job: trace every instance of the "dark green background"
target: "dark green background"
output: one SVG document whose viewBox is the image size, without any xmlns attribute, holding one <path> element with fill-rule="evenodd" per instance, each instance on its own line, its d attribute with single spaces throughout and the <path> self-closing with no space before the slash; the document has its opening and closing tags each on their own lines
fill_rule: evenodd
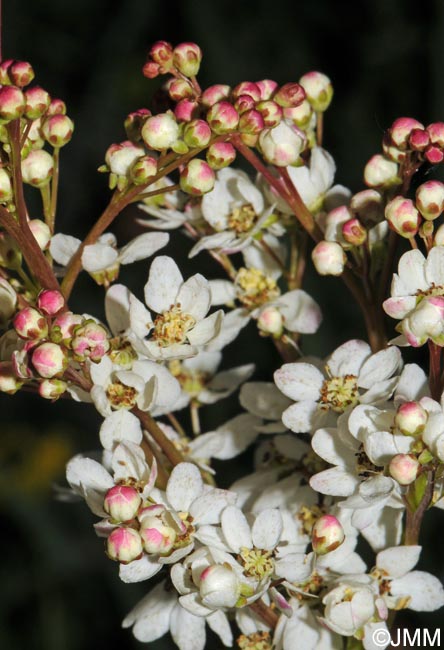
<svg viewBox="0 0 444 650">
<path fill-rule="evenodd" d="M 444 4 L 439 0 L 426 0 L 421 7 L 411 0 L 369 0 L 353 3 L 338 0 L 229 2 L 127 0 L 108 2 L 101 0 L 5 0 L 3 14 L 3 56 L 31 61 L 36 71 L 36 81 L 54 96 L 64 98 L 76 126 L 73 142 L 63 151 L 59 209 L 59 229 L 82 237 L 104 207 L 109 196 L 105 177 L 95 173 L 109 144 L 124 139 L 123 120 L 128 112 L 147 105 L 158 81 L 149 82 L 140 73 L 147 49 L 155 39 L 198 41 L 205 54 L 200 79 L 203 86 L 217 82 L 236 83 L 244 79 L 273 78 L 282 83 L 299 78 L 306 70 L 319 69 L 332 77 L 336 96 L 326 118 L 325 144 L 338 162 L 337 180 L 357 191 L 362 188 L 362 167 L 371 155 L 379 150 L 383 131 L 397 116 L 410 115 L 426 123 L 444 118 L 443 50 Z M 67 505 L 54 501 L 45 486 L 45 469 L 39 458 L 40 446 L 53 434 L 65 441 L 60 455 L 97 448 L 98 417 L 92 408 L 58 403 L 52 406 L 32 396 L 18 395 L 13 398 L 0 395 L 1 440 L 0 445 L 0 525 L 0 650 L 94 650 L 141 647 L 127 631 L 120 631 L 120 620 L 146 590 L 146 585 L 122 585 L 117 577 L 117 567 L 106 559 L 91 526 L 94 519 L 83 504 Z M 354 319 L 354 312 L 336 280 L 319 283 L 309 276 L 309 289 L 324 307 L 325 322 L 318 335 L 307 341 L 308 350 L 323 356 L 349 337 L 365 335 Z M 442 512 L 431 513 L 424 538 L 427 549 L 421 566 L 442 573 Z M 250 344 L 250 332 L 242 334 L 242 361 L 256 361 L 260 378 L 268 378 L 267 370 L 278 362 L 266 340 L 257 348 Z M 100 315 L 102 295 L 86 277 L 73 299 L 73 307 Z M 236 402 L 221 403 L 212 416 L 203 415 L 205 431 L 237 412 Z M 122 242 L 135 234 L 134 209 L 119 218 L 117 228 Z M 409 625 L 436 628 L 442 615 L 410 615 Z M 147 263 L 141 262 L 132 269 L 131 286 L 140 291 L 146 277 Z M 185 261 L 188 244 L 180 239 L 166 251 Z M 185 266 L 185 275 L 200 268 L 214 272 L 203 256 Z M 239 352 L 229 349 L 227 366 L 239 361 Z M 233 468 L 234 475 L 250 464 L 245 456 Z M 173 648 L 168 637 L 151 648 Z"/>
</svg>

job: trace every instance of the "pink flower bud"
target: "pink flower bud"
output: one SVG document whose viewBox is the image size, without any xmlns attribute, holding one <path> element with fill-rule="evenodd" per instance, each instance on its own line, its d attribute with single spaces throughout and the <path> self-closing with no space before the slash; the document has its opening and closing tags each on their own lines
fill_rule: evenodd
<svg viewBox="0 0 444 650">
<path fill-rule="evenodd" d="M 173 61 L 173 47 L 169 42 L 165 41 L 156 41 L 152 46 L 149 52 L 149 57 L 156 63 L 162 66 L 162 73 L 166 72 L 172 67 Z"/>
<path fill-rule="evenodd" d="M 74 125 L 69 116 L 58 114 L 48 117 L 43 123 L 41 131 L 45 139 L 54 147 L 59 148 L 67 144 L 71 139 L 73 133 Z"/>
<path fill-rule="evenodd" d="M 0 364 L 0 391 L 9 394 L 14 394 L 20 389 L 23 384 L 19 379 L 14 371 L 13 364 L 10 362 L 5 362 L 1 361 Z"/>
<path fill-rule="evenodd" d="M 264 157 L 268 162 L 277 166 L 286 166 L 295 164 L 299 159 L 300 154 L 304 149 L 306 142 L 304 133 L 294 126 L 290 126 L 284 122 L 282 122 L 272 129 L 266 129 L 259 135 L 259 143 Z"/>
<path fill-rule="evenodd" d="M 68 385 L 65 381 L 58 379 L 43 379 L 39 384 L 39 394 L 42 398 L 47 399 L 54 401 L 58 399 L 62 395 L 66 392 Z"/>
<path fill-rule="evenodd" d="M 125 141 L 118 144 L 114 144 L 109 147 L 105 155 L 105 160 L 111 172 L 119 176 L 126 176 L 134 163 L 145 154 L 144 148 L 136 145 L 129 141 Z"/>
<path fill-rule="evenodd" d="M 317 520 L 313 527 L 311 535 L 313 551 L 318 555 L 324 555 L 338 548 L 343 542 L 345 538 L 343 527 L 337 518 L 332 515 L 324 515 L 317 519 Z"/>
<path fill-rule="evenodd" d="M 376 154 L 367 163 L 364 170 L 364 181 L 369 187 L 376 188 L 387 188 L 396 185 L 401 184 L 401 180 L 398 174 L 398 164 L 392 161 L 380 154 Z"/>
<path fill-rule="evenodd" d="M 409 344 L 413 347 L 419 347 L 423 345 L 430 339 L 435 343 L 441 346 L 444 345 L 444 297 L 438 296 L 427 296 L 421 301 L 416 309 L 407 317 L 401 323 L 402 332 L 405 336 Z"/>
<path fill-rule="evenodd" d="M 147 109 L 143 108 L 129 114 L 125 119 L 124 126 L 128 139 L 134 142 L 139 142 L 141 139 L 141 129 L 147 118 L 151 116 L 151 112 Z"/>
<path fill-rule="evenodd" d="M 313 109 L 311 105 L 308 100 L 304 100 L 300 105 L 296 107 L 292 107 L 284 108 L 283 111 L 284 118 L 288 121 L 290 121 L 297 126 L 305 130 L 309 125 L 312 118 L 313 113 Z"/>
<path fill-rule="evenodd" d="M 394 419 L 394 424 L 396 427 L 402 434 L 412 436 L 419 436 L 423 431 L 428 419 L 428 412 L 423 408 L 419 402 L 412 401 L 410 402 L 406 402 L 399 406 Z"/>
<path fill-rule="evenodd" d="M 113 521 L 119 523 L 131 521 L 136 516 L 141 503 L 141 497 L 135 488 L 129 486 L 117 485 L 107 491 L 104 501 L 104 509 L 110 516 Z"/>
<path fill-rule="evenodd" d="M 330 104 L 333 96 L 333 88 L 330 79 L 324 74 L 316 71 L 312 71 L 302 76 L 299 82 L 304 89 L 308 100 L 316 112 L 324 112 Z"/>
<path fill-rule="evenodd" d="M 439 146 L 440 147 L 444 147 L 444 122 L 436 122 L 428 125 L 426 128 L 427 133 L 429 134 L 431 143 Z"/>
<path fill-rule="evenodd" d="M 246 111 L 250 110 L 255 108 L 256 102 L 251 96 L 247 95 L 240 95 L 234 102 L 234 106 L 239 115 Z"/>
<path fill-rule="evenodd" d="M 232 91 L 232 96 L 236 99 L 243 95 L 249 96 L 251 98 L 256 102 L 261 100 L 261 92 L 259 87 L 256 83 L 249 81 L 244 81 L 235 86 Z"/>
<path fill-rule="evenodd" d="M 0 64 L 0 84 L 5 85 L 10 85 L 11 81 L 9 77 L 8 71 L 12 64 L 15 62 L 14 59 L 5 59 L 7 60 L 3 60 Z"/>
<path fill-rule="evenodd" d="M 434 220 L 444 211 L 444 184 L 441 182 L 436 180 L 432 180 L 424 183 L 419 186 L 416 192 L 416 206 L 424 218 L 428 220 Z"/>
<path fill-rule="evenodd" d="M 67 311 L 56 317 L 51 328 L 50 337 L 52 341 L 58 343 L 62 341 L 67 342 L 71 340 L 75 328 L 82 323 L 84 319 L 81 315 L 75 314 L 73 312 Z"/>
<path fill-rule="evenodd" d="M 385 212 L 385 216 L 391 229 L 403 237 L 410 238 L 417 234 L 421 222 L 421 218 L 418 211 L 411 200 L 407 199 L 402 196 L 397 196 L 386 205 Z"/>
<path fill-rule="evenodd" d="M 145 184 L 149 179 L 157 174 L 157 160 L 150 156 L 144 156 L 137 159 L 135 163 L 131 167 L 129 171 L 130 178 L 135 185 Z"/>
<path fill-rule="evenodd" d="M 24 113 L 26 104 L 25 98 L 23 93 L 17 86 L 4 86 L 0 88 L 0 117 L 2 120 L 9 121 L 19 118 Z"/>
<path fill-rule="evenodd" d="M 367 238 L 367 232 L 364 226 L 360 222 L 357 218 L 352 218 L 344 223 L 342 227 L 342 234 L 345 241 L 353 246 L 359 246 L 363 244 Z"/>
<path fill-rule="evenodd" d="M 202 94 L 201 102 L 204 107 L 208 108 L 221 101 L 229 98 L 231 91 L 230 86 L 222 84 L 216 84 L 208 87 Z"/>
<path fill-rule="evenodd" d="M 438 164 L 442 162 L 444 158 L 444 153 L 440 145 L 429 145 L 424 152 L 424 156 L 427 161 L 432 164 Z"/>
<path fill-rule="evenodd" d="M 186 80 L 181 78 L 177 79 L 172 78 L 168 86 L 168 93 L 171 99 L 176 102 L 193 97 L 196 94 L 191 83 Z"/>
<path fill-rule="evenodd" d="M 409 146 L 412 150 L 419 151 L 423 151 L 430 143 L 430 137 L 428 133 L 425 129 L 416 128 L 411 131 L 409 138 Z"/>
<path fill-rule="evenodd" d="M 283 108 L 298 107 L 306 98 L 306 93 L 302 85 L 295 83 L 288 83 L 283 86 L 273 95 L 273 100 Z"/>
<path fill-rule="evenodd" d="M 73 333 L 73 337 L 71 341 L 71 348 L 77 361 L 83 361 L 88 358 L 94 362 L 99 362 L 109 349 L 110 345 L 106 331 L 104 327 L 92 320 L 84 322 L 84 324 L 75 328 Z"/>
<path fill-rule="evenodd" d="M 267 100 L 271 99 L 274 93 L 278 87 L 278 84 L 275 80 L 266 79 L 255 82 L 257 87 L 259 88 L 261 94 L 260 99 L 263 100 Z"/>
<path fill-rule="evenodd" d="M 418 474 L 420 463 L 415 456 L 408 454 L 398 454 L 392 458 L 389 464 L 389 472 L 393 479 L 397 481 L 401 485 L 409 485 L 414 482 Z"/>
<path fill-rule="evenodd" d="M 183 99 L 178 103 L 174 109 L 174 115 L 179 122 L 188 122 L 196 118 L 198 114 L 199 110 L 199 103 L 195 100 L 187 99 Z"/>
<path fill-rule="evenodd" d="M 47 116 L 55 115 L 60 114 L 66 114 L 66 105 L 64 101 L 58 98 L 51 99 L 51 100 L 47 110 Z"/>
<path fill-rule="evenodd" d="M 22 88 L 30 83 L 34 79 L 35 75 L 34 71 L 30 63 L 22 61 L 14 61 L 8 69 L 8 75 L 12 83 Z"/>
<path fill-rule="evenodd" d="M 265 126 L 271 128 L 278 125 L 281 121 L 284 113 L 283 109 L 275 102 L 272 100 L 266 100 L 260 102 L 256 104 L 256 108 L 261 114 L 264 120 Z"/>
<path fill-rule="evenodd" d="M 51 239 L 51 232 L 49 227 L 46 223 L 39 219 L 35 219 L 28 222 L 29 227 L 41 250 L 45 250 L 47 249 Z"/>
<path fill-rule="evenodd" d="M 52 156 L 47 152 L 43 150 L 32 150 L 22 162 L 22 173 L 23 181 L 35 187 L 42 187 L 46 185 L 50 182 L 53 172 L 54 164 Z"/>
<path fill-rule="evenodd" d="M 37 306 L 39 310 L 45 314 L 52 316 L 56 315 L 65 305 L 65 301 L 63 296 L 60 291 L 54 290 L 42 290 L 38 296 L 37 301 Z"/>
<path fill-rule="evenodd" d="M 216 142 L 207 149 L 206 157 L 207 161 L 211 168 L 217 170 L 230 165 L 236 159 L 236 151 L 232 144 L 227 142 Z"/>
<path fill-rule="evenodd" d="M 215 133 L 220 134 L 228 133 L 228 132 L 236 130 L 239 120 L 239 116 L 233 105 L 227 101 L 220 101 L 213 105 L 209 110 L 206 117 L 211 128 Z"/>
<path fill-rule="evenodd" d="M 185 126 L 183 134 L 184 141 L 190 148 L 201 147 L 205 147 L 210 141 L 212 133 L 210 128 L 207 122 L 203 120 L 192 120 Z"/>
<path fill-rule="evenodd" d="M 145 77 L 149 79 L 153 79 L 157 77 L 160 73 L 160 65 L 152 61 L 148 61 L 143 65 L 142 69 L 142 73 Z"/>
<path fill-rule="evenodd" d="M 180 186 L 183 192 L 196 196 L 209 192 L 213 189 L 215 181 L 215 176 L 214 172 L 208 164 L 202 160 L 195 158 L 188 163 L 180 173 Z"/>
<path fill-rule="evenodd" d="M 334 241 L 339 242 L 343 245 L 346 243 L 342 232 L 343 225 L 347 222 L 351 220 L 353 216 L 350 210 L 347 206 L 343 205 L 335 208 L 328 213 L 325 218 L 325 226 L 324 233 L 326 241 Z"/>
<path fill-rule="evenodd" d="M 42 314 L 37 310 L 31 307 L 26 307 L 16 314 L 13 320 L 13 326 L 18 335 L 23 339 L 38 340 L 45 338 L 48 333 L 48 328 L 46 320 Z"/>
<path fill-rule="evenodd" d="M 259 330 L 265 334 L 270 334 L 277 338 L 279 338 L 282 334 L 284 329 L 283 324 L 283 318 L 281 313 L 276 307 L 270 306 L 266 306 L 261 310 L 257 319 L 257 323 Z"/>
<path fill-rule="evenodd" d="M 253 135 L 261 133 L 265 127 L 265 123 L 263 118 L 260 112 L 254 109 L 241 113 L 239 120 L 239 131 L 242 133 L 252 134 Z"/>
<path fill-rule="evenodd" d="M 404 151 L 407 147 L 410 135 L 413 129 L 424 129 L 423 125 L 415 119 L 407 117 L 402 117 L 395 120 L 389 130 L 391 140 L 394 146 Z"/>
<path fill-rule="evenodd" d="M 142 128 L 142 138 L 147 146 L 157 151 L 162 151 L 173 146 L 179 137 L 179 127 L 173 115 L 169 113 L 164 113 L 148 118 Z"/>
<path fill-rule="evenodd" d="M 0 202 L 7 202 L 11 201 L 12 197 L 12 189 L 11 180 L 9 175 L 5 168 L 0 168 Z"/>
<path fill-rule="evenodd" d="M 118 527 L 112 531 L 107 540 L 107 553 L 110 559 L 126 564 L 127 564 L 141 557 L 143 553 L 142 541 L 138 532 L 132 528 Z"/>
<path fill-rule="evenodd" d="M 204 605 L 214 609 L 234 607 L 239 599 L 240 593 L 240 586 L 239 581 L 233 569 L 229 565 L 214 564 L 204 569 L 200 576 L 200 594 Z"/>
<path fill-rule="evenodd" d="M 42 378 L 52 378 L 64 372 L 68 365 L 68 361 L 66 353 L 59 345 L 51 342 L 46 342 L 35 348 L 32 354 L 31 360 L 35 370 Z"/>
<path fill-rule="evenodd" d="M 384 135 L 382 144 L 383 152 L 386 157 L 392 161 L 399 163 L 403 162 L 406 157 L 406 150 L 402 150 L 393 145 L 393 143 L 390 137 L 390 133 L 386 132 Z"/>
<path fill-rule="evenodd" d="M 144 549 L 147 553 L 152 554 L 166 555 L 172 550 L 176 539 L 176 532 L 173 528 L 162 523 L 162 521 L 157 517 L 144 516 L 141 522 L 140 533 L 142 540 Z"/>
<path fill-rule="evenodd" d="M 338 276 L 342 274 L 347 258 L 341 246 L 337 242 L 321 241 L 314 248 L 312 252 L 312 260 L 317 271 L 321 275 L 329 275 Z"/>
<path fill-rule="evenodd" d="M 25 91 L 25 116 L 30 119 L 36 119 L 42 116 L 47 110 L 51 100 L 49 94 L 43 88 L 36 86 Z"/>
<path fill-rule="evenodd" d="M 175 47 L 173 51 L 173 62 L 175 66 L 181 73 L 187 77 L 192 77 L 196 76 L 199 70 L 202 58 L 202 52 L 200 48 L 197 44 L 189 42 L 184 42 Z"/>
</svg>

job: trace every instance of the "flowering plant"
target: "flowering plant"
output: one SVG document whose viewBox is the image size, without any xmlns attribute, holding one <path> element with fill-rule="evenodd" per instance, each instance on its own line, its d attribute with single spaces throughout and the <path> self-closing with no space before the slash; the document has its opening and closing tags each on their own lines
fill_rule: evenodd
<svg viewBox="0 0 444 650">
<path fill-rule="evenodd" d="M 71 399 L 94 407 L 102 417 L 99 454 L 78 454 L 67 464 L 68 495 L 82 497 L 97 519 L 94 528 L 124 583 L 147 581 L 147 595 L 122 621 L 140 641 L 151 642 L 169 632 L 180 650 L 204 650 L 207 624 L 225 646 L 247 650 L 292 649 L 296 633 L 307 648 L 376 648 L 399 610 L 432 611 L 444 605 L 444 589 L 436 576 L 414 569 L 421 556 L 420 533 L 423 518 L 432 507 L 443 508 L 444 418 L 441 350 L 444 344 L 444 225 L 437 225 L 444 210 L 444 184 L 437 180 L 420 181 L 423 170 L 432 171 L 444 160 L 444 122 L 424 125 L 412 118 L 398 118 L 384 134 L 382 152 L 374 155 L 363 170 L 366 188 L 356 193 L 334 183 L 335 163 L 322 146 L 324 117 L 334 93 L 329 78 L 317 71 L 282 85 L 270 79 L 201 88 L 197 78 L 203 54 L 197 44 L 158 42 L 152 46 L 142 72 L 148 79 L 163 76 L 162 108 L 134 110 L 125 120 L 126 140 L 109 146 L 100 171 L 106 174 L 113 196 L 83 241 L 55 230 L 60 153 L 74 131 L 64 103 L 33 83 L 34 73 L 29 63 L 7 59 L 0 64 L 0 277 L 0 391 L 11 394 L 27 389 L 48 400 Z M 302 288 L 310 259 L 319 276 L 338 276 L 363 313 L 368 341 L 349 339 L 324 359 L 304 355 L 305 336 L 316 332 L 322 321 L 321 306 Z M 272 344 L 282 359 L 265 382 L 251 381 L 256 368 L 251 362 L 220 370 L 224 351 L 246 326 Z M 176 230 L 187 235 L 190 257 L 209 255 L 220 272 L 208 278 L 200 273 L 183 274 L 174 258 L 162 253 Z M 82 270 L 104 289 L 104 319 L 72 310 L 68 304 Z M 239 391 L 239 414 L 207 433 L 201 431 L 200 412 Z M 136 202 L 144 232 L 122 246 L 108 229 L 121 211 Z M 143 295 L 119 282 L 120 267 L 152 257 Z M 227 487 L 221 461 L 232 459 L 248 449 L 254 449 L 254 469 Z M 428 345 L 427 373 L 416 361 L 405 363 L 400 349 Z M 30 219 L 24 187 L 41 193 L 41 219 Z M 387 341 L 387 315 L 399 321 L 396 338 Z M 369 564 L 361 556 L 360 539 L 365 539 L 375 556 Z M 240 157 L 249 163 L 251 174 L 235 167 Z"/>
</svg>

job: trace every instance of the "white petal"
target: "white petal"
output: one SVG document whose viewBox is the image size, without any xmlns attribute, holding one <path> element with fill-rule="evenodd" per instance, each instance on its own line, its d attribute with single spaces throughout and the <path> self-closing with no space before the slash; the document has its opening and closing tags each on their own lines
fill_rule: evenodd
<svg viewBox="0 0 444 650">
<path fill-rule="evenodd" d="M 221 232 L 217 232 L 214 234 L 205 236 L 198 240 L 198 241 L 192 248 L 189 253 L 189 258 L 193 258 L 203 250 L 211 250 L 219 248 L 224 248 L 230 245 L 235 240 L 231 231 L 223 231 Z"/>
<path fill-rule="evenodd" d="M 282 421 L 287 428 L 296 433 L 305 433 L 310 432 L 314 423 L 318 410 L 318 403 L 311 401 L 300 401 L 286 409 L 282 415 Z"/>
<path fill-rule="evenodd" d="M 386 379 L 393 376 L 400 366 L 402 361 L 399 349 L 395 347 L 390 347 L 374 354 L 364 363 L 359 374 L 359 379 L 358 383 L 360 387 L 367 388 L 371 388 L 375 383 Z"/>
<path fill-rule="evenodd" d="M 132 294 L 129 295 L 129 317 L 131 329 L 137 337 L 143 339 L 149 332 L 153 326 L 153 324 L 150 312 L 146 309 L 145 305 Z"/>
<path fill-rule="evenodd" d="M 236 292 L 234 283 L 227 280 L 210 280 L 209 284 L 211 292 L 211 306 L 227 305 L 233 303 L 236 297 Z"/>
<path fill-rule="evenodd" d="M 170 630 L 173 640 L 180 650 L 204 650 L 206 640 L 205 625 L 205 619 L 201 617 L 191 614 L 178 604 L 172 611 L 170 625 Z"/>
<path fill-rule="evenodd" d="M 312 573 L 312 567 L 310 562 L 306 562 L 306 557 L 304 553 L 297 554 L 295 553 L 290 553 L 283 558 L 283 559 L 276 561 L 275 566 L 277 576 L 284 578 L 290 582 L 297 583 L 301 583 L 306 581 Z"/>
<path fill-rule="evenodd" d="M 221 309 L 198 322 L 194 328 L 187 335 L 188 339 L 192 346 L 197 346 L 204 345 L 214 339 L 220 332 L 224 316 L 224 313 Z"/>
<path fill-rule="evenodd" d="M 212 457 L 223 460 L 235 457 L 241 453 L 257 438 L 258 434 L 257 427 L 260 423 L 260 419 L 253 415 L 244 413 L 230 420 L 223 425 L 215 432 L 201 436 L 191 443 L 190 447 L 195 453 L 199 453 L 200 449 L 199 441 L 207 435 L 213 437 L 213 443 L 216 447 L 213 452 Z"/>
<path fill-rule="evenodd" d="M 121 264 L 128 264 L 139 260 L 146 259 L 168 244 L 169 236 L 167 233 L 159 232 L 153 233 L 145 233 L 138 236 L 130 242 L 120 249 L 119 260 Z"/>
<path fill-rule="evenodd" d="M 123 284 L 114 284 L 107 290 L 105 300 L 105 306 L 106 318 L 110 329 L 115 336 L 126 332 L 130 325 L 129 313 L 130 299 L 131 292 Z"/>
<path fill-rule="evenodd" d="M 338 435 L 338 430 L 335 428 L 321 428 L 316 431 L 311 440 L 312 447 L 316 454 L 332 465 L 343 466 L 352 462 L 355 456 L 356 449 L 351 444 L 347 444 L 342 441 Z"/>
<path fill-rule="evenodd" d="M 365 342 L 357 339 L 348 341 L 336 349 L 328 359 L 328 366 L 332 375 L 336 377 L 350 375 L 358 376 L 361 368 L 365 360 L 370 356 L 371 352 L 370 346 Z"/>
<path fill-rule="evenodd" d="M 100 271 L 112 266 L 117 262 L 118 254 L 116 250 L 110 246 L 103 244 L 96 243 L 96 244 L 84 246 L 81 259 L 83 268 L 87 271 L 93 273 Z"/>
<path fill-rule="evenodd" d="M 120 564 L 119 571 L 119 578 L 125 583 L 133 583 L 145 581 L 157 574 L 163 566 L 159 564 L 159 562 L 155 561 L 147 555 L 145 553 L 139 560 L 135 560 L 127 564 Z M 134 630 L 135 637 L 137 637 Z"/>
<path fill-rule="evenodd" d="M 136 444 L 140 444 L 142 437 L 142 431 L 139 419 L 127 410 L 119 410 L 114 412 L 103 421 L 100 430 L 100 440 L 103 447 L 108 450 L 112 451 L 116 443 L 119 443 L 124 440 L 130 440 Z"/>
<path fill-rule="evenodd" d="M 212 613 L 213 610 L 202 605 L 200 601 L 197 593 L 193 593 L 183 596 L 179 597 L 179 601 L 180 605 L 193 615 L 201 617 L 205 617 Z"/>
<path fill-rule="evenodd" d="M 395 406 L 397 406 L 402 402 L 418 400 L 429 394 L 428 379 L 423 369 L 416 364 L 406 364 L 399 378 L 394 398 Z"/>
<path fill-rule="evenodd" d="M 211 304 L 211 292 L 208 280 L 200 274 L 195 274 L 182 284 L 177 295 L 177 303 L 180 304 L 182 311 L 192 315 L 198 321 L 202 320 L 208 312 Z"/>
<path fill-rule="evenodd" d="M 158 313 L 169 310 L 172 305 L 176 303 L 176 298 L 183 281 L 182 275 L 173 259 L 167 256 L 157 256 L 151 264 L 148 281 L 144 288 L 145 301 L 149 308 Z"/>
<path fill-rule="evenodd" d="M 66 470 L 66 477 L 68 482 L 75 492 L 83 496 L 94 514 L 101 517 L 106 517 L 103 507 L 103 502 L 106 491 L 114 486 L 114 482 L 107 470 L 99 463 L 89 458 L 78 455 L 69 461 Z"/>
<path fill-rule="evenodd" d="M 424 290 L 428 288 L 429 284 L 425 275 L 425 259 L 422 253 L 417 249 L 406 252 L 401 257 L 398 266 L 398 273 L 410 295 L 416 294 L 417 290 Z"/>
<path fill-rule="evenodd" d="M 314 490 L 323 494 L 338 496 L 348 496 L 354 493 L 356 487 L 359 483 L 357 478 L 342 468 L 337 467 L 325 470 L 311 477 L 310 481 L 310 485 Z"/>
<path fill-rule="evenodd" d="M 413 438 L 409 436 L 399 435 L 394 435 L 386 430 L 379 432 L 373 432 L 369 433 L 364 442 L 364 449 L 371 462 L 378 466 L 386 466 L 396 454 L 405 454 L 409 453 L 410 449 L 414 442 Z"/>
<path fill-rule="evenodd" d="M 202 493 L 203 487 L 203 480 L 197 467 L 189 463 L 179 463 L 173 470 L 168 481 L 167 490 L 166 488 L 167 498 L 175 510 L 187 512 L 192 502 Z"/>
<path fill-rule="evenodd" d="M 235 339 L 243 328 L 247 325 L 250 320 L 250 313 L 243 309 L 234 309 L 226 314 L 224 316 L 219 334 L 205 347 L 209 351 L 221 350 Z"/>
<path fill-rule="evenodd" d="M 255 369 L 254 363 L 236 367 L 219 373 L 208 383 L 206 387 L 199 395 L 199 401 L 205 404 L 209 404 L 229 395 L 233 392 L 252 375 Z"/>
<path fill-rule="evenodd" d="M 129 627 L 135 623 L 133 630 L 133 634 L 139 641 L 146 642 L 150 642 L 159 638 L 168 632 L 170 625 L 170 616 L 173 608 L 177 601 L 175 595 L 170 592 L 166 591 L 164 581 L 158 585 L 146 596 L 136 606 L 126 617 L 122 623 L 123 628 Z"/>
<path fill-rule="evenodd" d="M 63 266 L 66 266 L 81 244 L 80 240 L 71 236 L 58 233 L 52 237 L 50 245 L 50 251 L 51 255 L 55 261 Z"/>
<path fill-rule="evenodd" d="M 239 552 L 242 547 L 248 548 L 252 548 L 252 540 L 250 528 L 243 512 L 235 506 L 228 506 L 223 512 L 221 516 L 221 524 L 224 537 L 231 550 L 236 553 Z"/>
<path fill-rule="evenodd" d="M 194 520 L 198 524 L 218 524 L 220 520 L 220 516 L 223 510 L 229 505 L 233 504 L 236 498 L 235 493 L 226 490 L 214 488 L 208 491 L 194 500 L 189 511 Z"/>
<path fill-rule="evenodd" d="M 307 400 L 313 401 L 319 398 L 321 389 L 324 381 L 324 377 L 320 370 L 311 364 L 303 362 L 285 364 L 274 373 L 274 379 L 277 386 L 284 394 L 291 399 L 300 401 Z"/>
<path fill-rule="evenodd" d="M 272 382 L 250 382 L 243 385 L 240 391 L 239 399 L 241 406 L 257 417 L 274 420 L 280 418 L 284 409 L 288 407 L 290 402 L 276 387 Z"/>
<path fill-rule="evenodd" d="M 397 578 L 391 582 L 391 592 L 393 596 L 411 596 L 408 608 L 417 611 L 434 611 L 440 608 L 444 605 L 444 590 L 440 580 L 428 573 L 420 571 L 413 571 L 401 578 Z"/>
<path fill-rule="evenodd" d="M 276 509 L 269 509 L 267 510 L 263 510 L 257 517 L 252 529 L 252 539 L 255 547 L 266 550 L 272 550 L 279 543 L 283 528 L 283 523 L 280 511 Z"/>
<path fill-rule="evenodd" d="M 297 289 L 284 294 L 275 302 L 284 319 L 285 328 L 292 332 L 298 332 L 304 334 L 310 334 L 316 332 L 322 320 L 322 314 L 319 306 L 311 296 L 302 290 Z"/>
<path fill-rule="evenodd" d="M 401 546 L 388 548 L 378 553 L 376 561 L 377 569 L 382 569 L 387 572 L 388 575 L 395 578 L 403 576 L 414 568 L 418 562 L 422 547 L 413 545 L 411 546 Z"/>
<path fill-rule="evenodd" d="M 226 647 L 232 647 L 233 643 L 233 637 L 231 629 L 229 622 L 225 613 L 219 610 L 215 612 L 206 618 L 206 621 L 208 625 L 213 632 L 218 635 L 221 640 Z"/>
<path fill-rule="evenodd" d="M 434 284 L 435 286 L 442 287 L 444 284 L 444 246 L 433 246 L 431 250 L 429 251 L 425 265 L 425 274 L 428 284 L 430 285 Z"/>
</svg>

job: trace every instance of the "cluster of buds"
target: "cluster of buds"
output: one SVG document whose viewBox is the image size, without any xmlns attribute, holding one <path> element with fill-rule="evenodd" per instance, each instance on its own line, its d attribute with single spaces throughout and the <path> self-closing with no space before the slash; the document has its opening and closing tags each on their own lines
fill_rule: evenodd
<svg viewBox="0 0 444 650">
<path fill-rule="evenodd" d="M 409 452 L 396 454 L 391 460 L 389 466 L 389 474 L 402 486 L 407 486 L 415 482 L 417 478 L 421 473 L 421 468 L 429 463 L 433 458 L 433 452 L 430 437 L 430 431 L 427 426 L 429 421 L 429 413 L 420 402 L 416 401 L 402 403 L 398 408 L 393 421 L 393 433 L 407 436 L 411 439 L 411 443 Z"/>
<path fill-rule="evenodd" d="M 440 216 L 444 210 L 444 184 L 437 180 L 431 180 L 422 184 L 417 188 L 415 200 L 408 199 L 402 196 L 396 196 L 388 203 L 385 209 L 385 216 L 389 224 L 390 228 L 403 237 L 408 238 L 414 237 L 418 232 L 425 237 L 431 236 L 433 232 L 433 226 L 432 222 Z M 444 231 L 442 225 L 437 231 L 435 237 L 435 245 L 442 245 L 444 238 Z"/>
</svg>

